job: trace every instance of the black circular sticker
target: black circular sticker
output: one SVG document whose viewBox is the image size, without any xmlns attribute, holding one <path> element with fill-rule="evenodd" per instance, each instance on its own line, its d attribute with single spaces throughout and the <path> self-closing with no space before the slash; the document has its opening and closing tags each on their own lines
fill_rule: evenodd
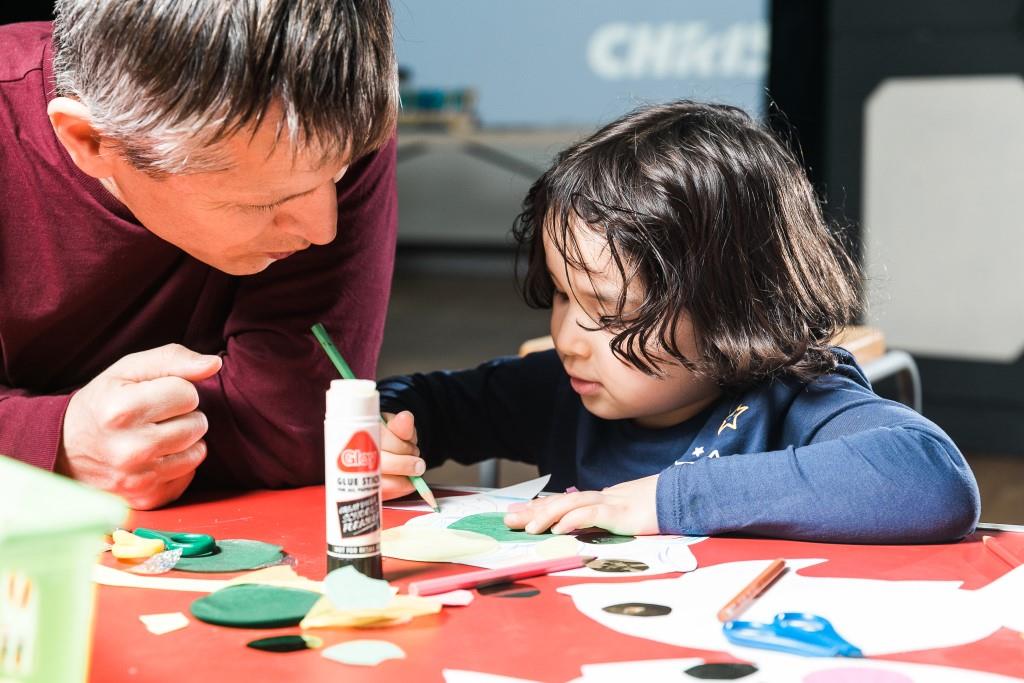
<svg viewBox="0 0 1024 683">
<path fill-rule="evenodd" d="M 587 567 L 597 571 L 613 573 L 636 573 L 648 570 L 649 566 L 642 562 L 620 559 L 598 558 L 586 563 Z"/>
<path fill-rule="evenodd" d="M 666 615 L 672 612 L 671 607 L 662 605 L 647 603 L 622 603 L 604 607 L 603 610 L 610 613 L 628 616 L 649 617 Z"/>
<path fill-rule="evenodd" d="M 594 532 L 588 532 L 577 534 L 575 537 L 578 541 L 590 544 L 599 545 L 606 545 L 626 543 L 635 540 L 635 536 L 625 536 L 603 531 L 596 531 Z"/>
<path fill-rule="evenodd" d="M 694 678 L 708 680 L 736 680 L 758 672 L 758 667 L 749 664 L 733 663 L 709 663 L 692 667 L 684 672 Z"/>
<path fill-rule="evenodd" d="M 515 582 L 505 582 L 478 587 L 478 592 L 482 595 L 491 595 L 496 597 L 511 598 L 521 598 L 532 597 L 538 595 L 540 591 L 534 587 L 528 584 Z"/>
</svg>

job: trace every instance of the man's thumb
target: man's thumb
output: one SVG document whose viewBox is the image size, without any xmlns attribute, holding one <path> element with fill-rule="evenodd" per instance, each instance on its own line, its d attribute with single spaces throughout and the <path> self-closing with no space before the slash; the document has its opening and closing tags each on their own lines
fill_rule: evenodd
<svg viewBox="0 0 1024 683">
<path fill-rule="evenodd" d="M 127 355 L 110 367 L 107 371 L 120 379 L 138 382 L 171 376 L 176 376 L 191 381 L 199 381 L 214 375 L 220 370 L 222 363 L 220 356 L 197 353 L 179 344 L 168 344 L 157 348 Z"/>
</svg>

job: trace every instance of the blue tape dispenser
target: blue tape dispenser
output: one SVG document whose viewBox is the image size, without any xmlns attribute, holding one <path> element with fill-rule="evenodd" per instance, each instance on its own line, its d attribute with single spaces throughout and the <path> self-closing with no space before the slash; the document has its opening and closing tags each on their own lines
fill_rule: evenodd
<svg viewBox="0 0 1024 683">
<path fill-rule="evenodd" d="M 808 656 L 831 657 L 835 656 L 862 657 L 862 652 L 839 635 L 828 620 L 813 614 L 792 612 L 778 614 L 771 623 L 747 621 L 729 621 L 723 625 L 724 635 L 730 642 L 739 645 L 774 650 Z"/>
</svg>

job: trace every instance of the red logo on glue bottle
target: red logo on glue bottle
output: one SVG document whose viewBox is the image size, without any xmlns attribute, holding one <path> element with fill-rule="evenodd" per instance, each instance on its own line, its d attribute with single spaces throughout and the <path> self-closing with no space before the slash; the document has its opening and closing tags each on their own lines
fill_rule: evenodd
<svg viewBox="0 0 1024 683">
<path fill-rule="evenodd" d="M 343 471 L 350 472 L 375 472 L 379 466 L 379 451 L 372 437 L 366 431 L 359 431 L 352 436 L 348 443 L 339 455 L 337 460 L 338 468 Z"/>
</svg>

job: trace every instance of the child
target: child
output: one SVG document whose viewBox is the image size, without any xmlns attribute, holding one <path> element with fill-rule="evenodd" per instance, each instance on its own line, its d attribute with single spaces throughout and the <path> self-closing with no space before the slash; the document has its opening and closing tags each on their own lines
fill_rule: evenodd
<svg viewBox="0 0 1024 683">
<path fill-rule="evenodd" d="M 638 109 L 563 152 L 530 190 L 514 232 L 530 258 L 523 291 L 530 305 L 550 307 L 554 351 L 491 361 L 475 369 L 397 377 L 380 383 L 383 410 L 393 416 L 382 438 L 384 474 L 411 475 L 450 458 L 465 464 L 496 456 L 535 463 L 557 492 L 574 485 L 579 491 L 519 504 L 505 517 L 507 525 L 534 533 L 600 527 L 619 534 L 720 534 L 732 532 L 806 540 L 875 543 L 920 543 L 952 540 L 971 532 L 979 516 L 979 496 L 974 477 L 953 442 L 935 425 L 905 406 L 877 397 L 850 354 L 828 342 L 856 314 L 856 269 L 823 221 L 814 192 L 793 155 L 747 115 L 733 107 L 682 101 Z M 384 491 L 389 498 L 412 490 L 401 476 L 389 476 Z"/>
</svg>

